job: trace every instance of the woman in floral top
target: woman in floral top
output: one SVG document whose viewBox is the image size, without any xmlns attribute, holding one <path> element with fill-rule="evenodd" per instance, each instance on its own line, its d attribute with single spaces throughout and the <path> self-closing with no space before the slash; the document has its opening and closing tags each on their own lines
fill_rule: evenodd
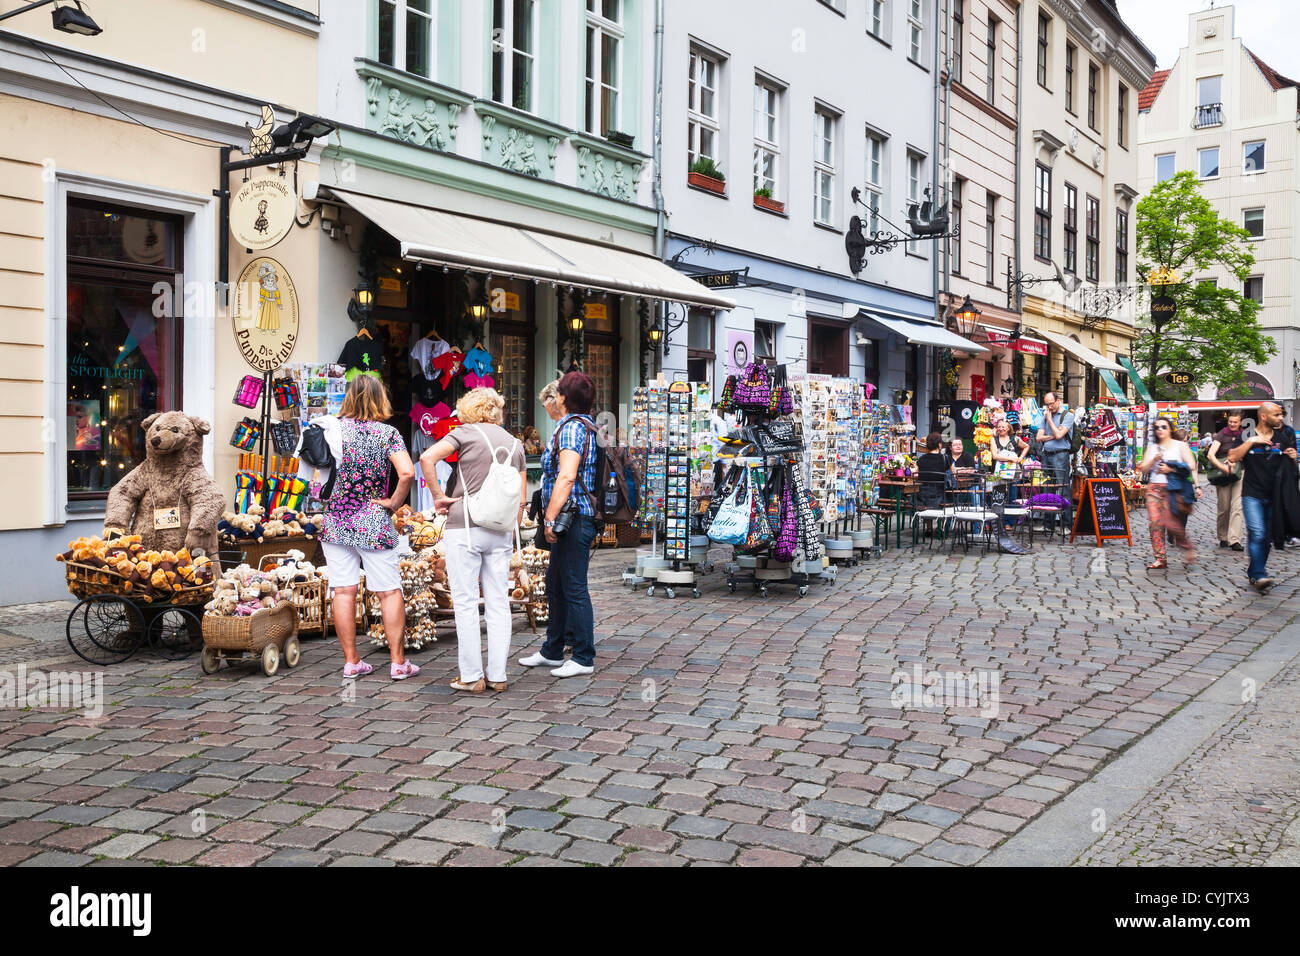
<svg viewBox="0 0 1300 956">
<path fill-rule="evenodd" d="M 360 375 L 349 384 L 337 423 L 342 440 L 342 456 L 331 495 L 326 502 L 321 542 L 334 592 L 333 607 L 334 626 L 345 656 L 344 677 L 363 676 L 374 669 L 357 654 L 355 615 L 361 565 L 365 568 L 369 590 L 379 594 L 385 633 L 391 654 L 390 676 L 398 681 L 416 675 L 420 669 L 404 659 L 405 614 L 392 513 L 407 496 L 415 470 L 399 433 L 385 422 L 393 414 L 384 386 L 375 376 Z M 390 461 L 398 475 L 397 489 L 388 497 L 388 468 Z"/>
</svg>

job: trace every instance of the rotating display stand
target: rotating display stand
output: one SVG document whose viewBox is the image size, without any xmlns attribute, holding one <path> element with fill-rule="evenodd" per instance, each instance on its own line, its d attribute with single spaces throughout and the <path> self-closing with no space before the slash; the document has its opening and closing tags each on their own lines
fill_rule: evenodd
<svg viewBox="0 0 1300 956">
<path fill-rule="evenodd" d="M 690 587 L 695 598 L 700 596 L 695 570 L 691 561 L 691 452 L 693 387 L 687 382 L 675 382 L 668 388 L 666 412 L 666 452 L 664 456 L 664 528 L 663 558 L 672 566 L 659 569 L 655 582 L 648 586 L 647 595 L 653 596 L 658 585 L 662 585 L 667 597 L 675 597 L 677 587 Z"/>
</svg>

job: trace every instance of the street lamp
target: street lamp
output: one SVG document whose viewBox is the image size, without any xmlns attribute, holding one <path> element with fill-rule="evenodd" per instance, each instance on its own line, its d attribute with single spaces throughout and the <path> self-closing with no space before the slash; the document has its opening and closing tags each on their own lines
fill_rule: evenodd
<svg viewBox="0 0 1300 956">
<path fill-rule="evenodd" d="M 663 333 L 662 327 L 656 323 L 647 329 L 647 333 L 649 340 L 652 344 L 657 346 L 662 339 Z"/>
<path fill-rule="evenodd" d="M 96 22 L 83 10 L 80 0 L 72 0 L 76 4 L 75 8 L 67 6 L 57 6 L 51 11 L 53 28 L 59 32 L 87 36 L 96 36 L 103 32 Z M 17 9 L 0 15 L 1 21 L 58 0 L 37 0 Z"/>
<path fill-rule="evenodd" d="M 574 332 L 579 332 L 583 330 L 584 326 L 584 319 L 582 313 L 575 313 L 569 320 L 570 329 Z"/>
<path fill-rule="evenodd" d="M 978 318 L 982 313 L 973 303 L 968 293 L 958 309 L 952 314 L 958 331 L 963 337 L 969 338 L 973 335 L 976 328 Z"/>
<path fill-rule="evenodd" d="M 488 311 L 488 307 L 480 303 L 480 304 L 471 305 L 470 310 L 472 315 L 475 320 L 482 321 L 486 316 Z"/>
</svg>

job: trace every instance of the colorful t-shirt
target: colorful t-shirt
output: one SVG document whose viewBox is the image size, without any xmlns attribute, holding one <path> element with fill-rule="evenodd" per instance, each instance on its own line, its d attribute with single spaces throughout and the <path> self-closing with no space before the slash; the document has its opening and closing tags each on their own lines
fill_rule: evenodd
<svg viewBox="0 0 1300 956">
<path fill-rule="evenodd" d="M 387 550 L 397 547 L 397 535 L 390 515 L 372 500 L 389 496 L 389 456 L 406 450 L 400 434 L 393 427 L 381 422 L 341 419 L 343 456 L 331 496 L 325 504 L 325 516 L 320 541 L 354 547 L 364 550 Z"/>
</svg>

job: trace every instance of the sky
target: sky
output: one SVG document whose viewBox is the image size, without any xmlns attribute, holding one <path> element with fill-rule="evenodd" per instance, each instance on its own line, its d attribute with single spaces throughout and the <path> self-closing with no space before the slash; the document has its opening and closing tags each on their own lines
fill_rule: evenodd
<svg viewBox="0 0 1300 956">
<path fill-rule="evenodd" d="M 1294 78 L 1300 76 L 1300 7 L 1295 0 L 1237 0 L 1232 5 L 1235 9 L 1235 33 L 1248 48 L 1279 73 Z M 1188 13 L 1209 8 L 1210 0 L 1118 0 L 1119 11 L 1124 20 L 1156 57 L 1158 69 L 1166 69 L 1172 66 L 1181 48 L 1187 45 Z M 1214 2 L 1216 9 L 1230 4 Z"/>
</svg>

